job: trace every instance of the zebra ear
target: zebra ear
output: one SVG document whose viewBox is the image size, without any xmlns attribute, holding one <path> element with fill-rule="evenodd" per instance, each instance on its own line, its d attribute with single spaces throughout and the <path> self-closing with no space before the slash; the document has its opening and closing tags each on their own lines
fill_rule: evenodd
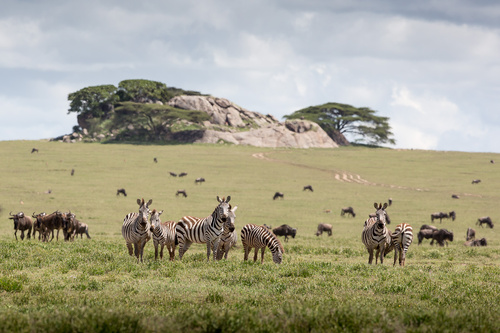
<svg viewBox="0 0 500 333">
<path fill-rule="evenodd" d="M 146 205 L 147 208 L 150 204 L 152 204 L 153 200 L 151 198 Z M 144 198 L 143 201 L 144 203 Z"/>
<path fill-rule="evenodd" d="M 158 212 L 159 217 L 164 211 L 165 210 L 160 210 L 162 211 Z"/>
<path fill-rule="evenodd" d="M 227 203 L 230 201 L 231 197 L 232 196 L 228 196 L 226 200 L 224 201 Z"/>
<path fill-rule="evenodd" d="M 230 210 L 234 213 L 237 209 L 238 207 L 238 206 L 235 206 L 235 207 Z"/>
<path fill-rule="evenodd" d="M 383 207 L 384 211 L 387 207 L 389 205 L 386 203 L 384 203 Z"/>
<path fill-rule="evenodd" d="M 220 204 L 222 201 L 219 197 L 220 196 L 217 196 L 217 200 Z"/>
<path fill-rule="evenodd" d="M 137 199 L 138 206 L 139 204 L 141 207 L 141 199 Z"/>
<path fill-rule="evenodd" d="M 376 202 L 374 204 L 374 208 L 377 209 L 378 209 L 378 206 Z"/>
</svg>

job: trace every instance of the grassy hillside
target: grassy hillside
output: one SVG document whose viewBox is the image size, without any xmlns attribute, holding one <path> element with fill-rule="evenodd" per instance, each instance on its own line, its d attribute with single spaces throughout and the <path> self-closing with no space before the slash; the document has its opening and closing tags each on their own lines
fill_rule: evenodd
<svg viewBox="0 0 500 333">
<path fill-rule="evenodd" d="M 167 146 L 155 145 L 69 144 L 39 141 L 0 142 L 3 157 L 0 162 L 0 221 L 0 317 L 5 324 L 0 330 L 165 331 L 184 329 L 203 331 L 282 331 L 329 330 L 362 331 L 490 331 L 500 326 L 500 237 L 495 229 L 475 227 L 477 217 L 489 215 L 495 224 L 499 221 L 500 173 L 490 160 L 500 160 L 499 154 L 488 154 L 355 148 L 297 150 L 231 146 L 190 145 Z M 125 215 L 138 209 L 136 198 L 154 199 L 151 208 L 164 209 L 163 219 L 176 220 L 185 215 L 204 217 L 214 211 L 217 196 L 232 196 L 231 203 L 238 206 L 236 222 L 238 231 L 246 222 L 276 226 L 286 223 L 298 229 L 297 237 L 284 244 L 286 252 L 282 266 L 274 265 L 268 250 L 264 265 L 243 262 L 242 248 L 232 249 L 226 262 L 206 263 L 205 245 L 192 245 L 182 262 L 155 261 L 152 241 L 145 246 L 145 264 L 137 264 L 134 258 L 128 256 L 121 234 L 121 224 Z M 392 267 L 392 253 L 381 266 L 367 266 L 368 255 L 360 239 L 364 220 L 373 210 L 373 202 L 386 202 L 389 197 L 395 202 L 387 209 L 392 221 L 389 229 L 402 222 L 413 224 L 416 234 L 421 224 L 430 223 L 430 213 L 455 210 L 458 220 L 435 221 L 434 225 L 452 230 L 456 239 L 446 248 L 430 247 L 428 239 L 419 247 L 416 239 L 410 248 L 404 268 Z M 67 243 L 61 242 L 15 241 L 9 212 L 51 212 L 56 210 L 71 211 L 88 224 L 92 239 Z M 485 237 L 489 242 L 487 248 L 467 248 L 463 246 L 466 228 L 476 228 L 478 238 Z M 318 223 L 331 223 L 335 229 L 333 237 L 314 236 Z M 340 217 L 340 208 L 354 206 L 356 218 Z M 276 190 L 285 193 L 284 200 L 271 200 Z M 170 177 L 169 172 L 188 172 L 186 178 Z M 186 189 L 188 198 L 175 197 L 177 189 Z M 125 188 L 129 196 L 116 195 L 117 188 Z M 207 182 L 196 186 L 194 179 L 203 176 Z M 304 185 L 312 185 L 314 192 L 302 191 Z M 481 184 L 471 185 L 472 179 L 482 179 Z M 39 153 L 30 153 L 33 147 L 39 148 Z M 460 199 L 451 199 L 452 194 L 460 195 Z"/>
</svg>

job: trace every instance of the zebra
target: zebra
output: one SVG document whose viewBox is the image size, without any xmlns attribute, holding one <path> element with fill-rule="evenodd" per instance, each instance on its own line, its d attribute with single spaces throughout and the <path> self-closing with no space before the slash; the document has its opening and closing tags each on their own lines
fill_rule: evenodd
<svg viewBox="0 0 500 333">
<path fill-rule="evenodd" d="M 413 240 L 412 226 L 406 223 L 402 223 L 397 225 L 394 231 L 391 236 L 395 249 L 394 262 L 393 266 L 394 266 L 399 254 L 399 265 L 404 267 L 405 261 L 406 253 Z"/>
<path fill-rule="evenodd" d="M 202 219 L 190 216 L 183 216 L 176 226 L 176 230 L 179 247 L 179 259 L 182 260 L 182 258 L 185 253 L 193 243 L 206 243 L 207 247 L 207 261 L 209 261 L 211 250 L 213 253 L 213 260 L 215 261 L 220 238 L 223 230 L 223 225 L 226 221 L 231 207 L 229 203 L 231 197 L 229 196 L 226 198 L 217 196 L 217 200 L 219 204 L 215 209 L 212 214 Z"/>
<path fill-rule="evenodd" d="M 384 254 L 386 254 L 386 247 L 391 247 L 392 241 L 386 225 L 386 215 L 385 210 L 387 207 L 387 203 L 377 205 L 375 202 L 374 206 L 377 210 L 374 217 L 371 217 L 365 221 L 364 228 L 362 232 L 362 241 L 366 248 L 369 254 L 369 264 L 372 264 L 373 256 L 373 251 L 376 250 L 376 265 L 380 254 L 381 265 L 383 263 Z"/>
<path fill-rule="evenodd" d="M 136 199 L 139 206 L 139 212 L 134 212 L 127 214 L 123 221 L 122 230 L 122 234 L 126 242 L 129 254 L 131 257 L 133 254 L 133 244 L 134 246 L 134 253 L 137 258 L 137 262 L 143 262 L 143 253 L 146 243 L 151 239 L 151 233 L 148 218 L 150 211 L 148 207 L 152 202 L 151 198 L 146 204 L 144 199 Z"/>
<path fill-rule="evenodd" d="M 161 245 L 160 255 L 160 259 L 164 258 L 163 257 L 163 250 L 165 245 L 169 251 L 170 261 L 173 261 L 175 257 L 175 250 L 177 243 L 178 245 L 175 228 L 176 222 L 174 221 L 161 222 L 160 216 L 163 212 L 163 210 L 158 212 L 156 209 L 153 209 L 150 219 L 151 225 L 150 230 L 152 234 L 155 251 L 155 260 L 157 260 L 158 254 L 158 245 Z"/>
<path fill-rule="evenodd" d="M 230 210 L 227 218 L 226 223 L 224 223 L 223 233 L 222 233 L 217 252 L 217 260 L 221 260 L 223 256 L 227 260 L 228 253 L 231 248 L 236 245 L 238 239 L 237 234 L 235 230 L 235 214 L 234 214 L 238 207 L 236 206 Z"/>
<path fill-rule="evenodd" d="M 284 249 L 281 243 L 271 231 L 266 227 L 253 224 L 246 224 L 241 231 L 241 238 L 244 249 L 244 261 L 248 260 L 248 256 L 251 248 L 255 248 L 254 257 L 254 262 L 257 260 L 258 250 L 261 249 L 261 263 L 263 263 L 266 245 L 271 250 L 274 263 L 281 264 L 284 251 Z"/>
</svg>

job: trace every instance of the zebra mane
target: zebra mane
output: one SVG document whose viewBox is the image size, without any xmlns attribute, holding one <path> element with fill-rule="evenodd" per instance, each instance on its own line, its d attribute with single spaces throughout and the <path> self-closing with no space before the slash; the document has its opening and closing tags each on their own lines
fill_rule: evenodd
<svg viewBox="0 0 500 333">
<path fill-rule="evenodd" d="M 274 233 L 270 231 L 267 227 L 263 226 L 259 226 L 265 233 L 269 234 L 271 238 L 277 242 L 278 246 L 279 246 L 282 253 L 285 253 L 284 247 L 283 246 L 279 239 L 278 239 Z"/>
</svg>

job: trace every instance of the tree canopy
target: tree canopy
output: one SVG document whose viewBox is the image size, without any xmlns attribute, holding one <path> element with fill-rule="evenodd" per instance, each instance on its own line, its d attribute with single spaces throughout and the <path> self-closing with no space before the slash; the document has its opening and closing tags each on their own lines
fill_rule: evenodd
<svg viewBox="0 0 500 333">
<path fill-rule="evenodd" d="M 90 117 L 99 118 L 103 116 L 112 109 L 114 104 L 118 101 L 118 97 L 116 94 L 117 88 L 113 85 L 101 85 L 97 86 L 93 86 L 84 88 L 76 92 L 71 93 L 67 96 L 70 103 L 70 107 L 67 113 L 74 112 L 78 114 L 84 114 Z"/>
<path fill-rule="evenodd" d="M 313 106 L 296 111 L 292 114 L 284 117 L 287 119 L 292 119 L 303 118 L 315 122 L 335 141 L 340 144 L 339 139 L 339 132 L 341 137 L 345 134 L 350 134 L 354 136 L 356 142 L 375 145 L 384 143 L 395 144 L 388 117 L 377 116 L 375 111 L 365 107 L 357 108 L 350 105 L 337 103 L 328 103 L 321 105 Z"/>
</svg>

